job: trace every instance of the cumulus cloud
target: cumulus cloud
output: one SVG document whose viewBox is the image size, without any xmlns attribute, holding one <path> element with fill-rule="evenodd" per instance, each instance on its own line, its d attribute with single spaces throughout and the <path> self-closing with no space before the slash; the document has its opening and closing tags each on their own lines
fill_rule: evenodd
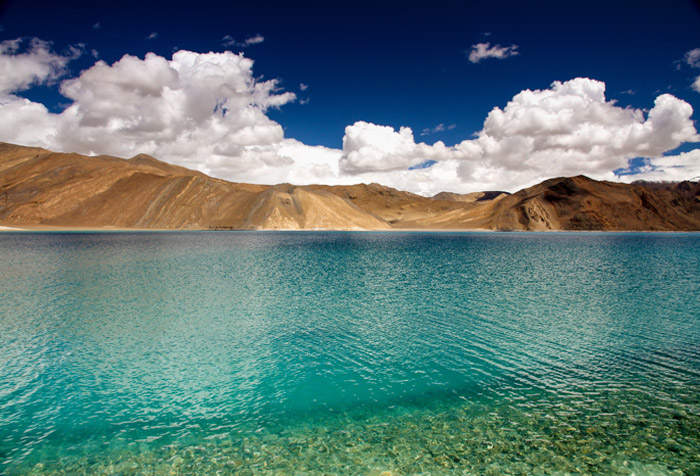
<svg viewBox="0 0 700 476">
<path fill-rule="evenodd" d="M 512 45 L 507 47 L 503 47 L 499 45 L 495 45 L 491 46 L 490 42 L 478 43 L 471 46 L 471 49 L 466 51 L 469 61 L 473 63 L 478 63 L 483 60 L 489 58 L 504 59 L 520 54 L 517 50 L 518 45 Z"/>
<path fill-rule="evenodd" d="M 343 139 L 343 157 L 341 161 L 341 170 L 350 174 L 381 171 L 404 170 L 417 165 L 426 160 L 449 159 L 449 151 L 442 142 L 438 142 L 431 146 L 421 143 L 416 145 L 412 130 L 407 127 L 401 127 L 398 132 L 388 126 L 382 126 L 360 121 L 345 128 L 345 135 Z"/>
<path fill-rule="evenodd" d="M 531 183 L 553 175 L 572 175 L 582 173 L 598 178 L 612 178 L 611 171 L 626 166 L 629 159 L 636 157 L 657 157 L 687 141 L 698 141 L 697 135 L 691 119 L 692 109 L 689 104 L 668 94 L 659 96 L 646 118 L 641 110 L 617 107 L 613 102 L 605 100 L 605 83 L 584 78 L 578 78 L 564 83 L 554 82 L 549 90 L 524 91 L 516 95 L 503 110 L 495 107 L 488 115 L 477 141 L 483 151 L 484 163 L 493 169 L 532 174 Z"/>
<path fill-rule="evenodd" d="M 416 143 L 410 128 L 400 128 L 398 132 L 389 127 L 359 122 L 346 128 L 340 171 L 359 176 L 381 172 L 394 173 L 430 161 L 441 163 L 441 167 L 431 166 L 422 174 L 436 178 L 451 168 L 460 180 L 450 182 L 456 190 L 487 188 L 503 188 L 514 190 L 554 176 L 585 174 L 598 179 L 615 179 L 614 170 L 626 167 L 630 159 L 637 157 L 660 158 L 663 154 L 685 142 L 694 142 L 700 140 L 691 119 L 692 109 L 689 104 L 669 94 L 660 95 L 646 117 L 642 110 L 620 107 L 605 98 L 605 83 L 586 78 L 578 78 L 565 82 L 555 82 L 547 90 L 521 91 L 503 109 L 496 107 L 488 115 L 476 139 L 466 140 L 452 147 L 446 147 L 441 141 L 434 144 Z M 397 183 L 406 179 L 403 172 L 392 179 Z"/>
<path fill-rule="evenodd" d="M 259 34 L 247 38 L 241 42 L 237 42 L 232 36 L 228 35 L 222 37 L 223 45 L 229 47 L 239 47 L 243 48 L 264 42 L 264 37 Z"/>
<path fill-rule="evenodd" d="M 698 76 L 691 86 L 694 90 L 700 93 L 700 76 Z"/>
<path fill-rule="evenodd" d="M 22 97 L 20 92 L 33 85 L 57 81 L 64 73 L 72 54 L 56 55 L 47 43 L 34 40 L 23 50 L 21 40 L 0 43 L 0 140 L 56 150 L 127 157 L 144 153 L 228 180 L 257 183 L 343 183 L 376 182 L 419 193 L 432 194 L 442 190 L 463 192 L 492 189 L 516 190 L 554 176 L 585 174 L 597 179 L 629 180 L 631 176 L 617 177 L 612 171 L 627 168 L 630 158 L 645 157 L 644 177 L 659 179 L 690 178 L 699 174 L 700 152 L 695 151 L 675 156 L 664 156 L 684 142 L 698 141 L 689 104 L 669 94 L 659 95 L 650 111 L 621 107 L 605 98 L 605 83 L 585 77 L 554 83 L 547 89 L 521 91 L 503 107 L 493 107 L 476 136 L 450 147 L 439 141 L 432 144 L 417 142 L 412 130 L 359 121 L 346 127 L 342 150 L 306 145 L 285 135 L 282 126 L 268 117 L 268 111 L 297 100 L 295 94 L 281 90 L 277 80 L 259 80 L 253 73 L 253 62 L 242 54 L 177 51 L 170 59 L 151 53 L 142 58 L 126 55 L 112 65 L 100 60 L 77 76 L 61 81 L 59 90 L 70 101 L 63 113 L 51 113 L 44 105 Z M 442 131 L 451 127 L 440 124 L 429 130 Z"/>
<path fill-rule="evenodd" d="M 203 54 L 179 50 L 169 59 L 150 53 L 143 58 L 126 55 L 112 65 L 100 60 L 77 77 L 61 82 L 60 92 L 72 102 L 61 114 L 50 113 L 42 104 L 8 93 L 0 107 L 0 140 L 88 154 L 107 154 L 125 157 L 146 153 L 226 179 L 253 182 L 286 181 L 297 164 L 294 159 L 313 157 L 334 162 L 336 171 L 340 150 L 333 153 L 294 142 L 290 144 L 281 126 L 266 115 L 269 108 L 278 108 L 297 99 L 293 93 L 281 91 L 276 80 L 257 80 L 253 74 L 253 60 L 231 52 Z M 38 42 L 30 57 L 14 54 L 15 46 L 5 44 L 0 60 L 0 73 L 5 91 L 19 91 L 30 83 L 55 78 L 67 59 L 52 54 Z M 309 166 L 308 177 L 317 177 L 320 169 Z M 329 175 L 332 180 L 333 167 L 325 163 Z M 25 62 L 28 66 L 21 68 L 14 67 Z M 294 172 L 301 180 L 302 172 Z"/>
</svg>

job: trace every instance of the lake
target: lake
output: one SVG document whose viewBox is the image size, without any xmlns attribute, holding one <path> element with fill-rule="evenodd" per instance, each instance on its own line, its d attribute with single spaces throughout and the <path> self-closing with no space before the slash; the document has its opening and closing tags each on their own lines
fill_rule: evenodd
<svg viewBox="0 0 700 476">
<path fill-rule="evenodd" d="M 580 233 L 117 232 L 113 233 L 0 233 L 0 474 L 120 474 L 459 475 L 545 474 L 700 475 L 700 234 Z"/>
</svg>

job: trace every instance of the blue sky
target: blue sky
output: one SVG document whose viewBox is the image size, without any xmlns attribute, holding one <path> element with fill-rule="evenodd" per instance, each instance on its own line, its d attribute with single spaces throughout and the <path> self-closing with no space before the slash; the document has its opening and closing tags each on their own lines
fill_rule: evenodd
<svg viewBox="0 0 700 476">
<path fill-rule="evenodd" d="M 359 182 L 373 179 L 402 188 L 423 181 L 414 191 L 429 193 L 444 186 L 456 191 L 496 184 L 494 177 L 513 172 L 514 178 L 504 178 L 504 188 L 523 186 L 541 178 L 547 167 L 529 176 L 500 155 L 487 160 L 499 166 L 487 173 L 476 165 L 485 154 L 444 158 L 440 151 L 410 149 L 417 144 L 432 146 L 439 140 L 448 148 L 471 139 L 484 130 L 486 118 L 495 107 L 502 109 L 522 91 L 548 90 L 554 82 L 585 78 L 604 84 L 605 103 L 647 114 L 657 97 L 667 93 L 693 108 L 690 121 L 698 120 L 700 93 L 691 87 L 700 73 L 686 55 L 700 46 L 700 6 L 692 1 L 482 2 L 437 1 L 421 2 L 227 2 L 169 2 L 167 8 L 145 2 L 71 2 L 70 8 L 60 2 L 7 1 L 0 15 L 0 42 L 24 38 L 24 43 L 7 55 L 30 51 L 29 39 L 43 40 L 52 55 L 78 57 L 66 62 L 60 74 L 32 81 L 31 86 L 11 91 L 13 98 L 26 98 L 58 115 L 77 100 L 59 95 L 62 82 L 76 78 L 99 59 L 112 66 L 126 54 L 142 59 L 150 52 L 169 61 L 179 49 L 199 53 L 233 51 L 254 61 L 250 77 L 260 82 L 276 79 L 275 94 L 294 93 L 294 98 L 260 108 L 266 119 L 282 127 L 284 139 L 293 139 L 306 146 L 324 146 L 329 156 L 318 161 L 342 160 L 327 177 L 320 171 L 311 177 L 258 168 L 256 173 L 242 173 L 247 163 L 234 154 L 226 155 L 238 165 L 217 163 L 164 156 L 165 148 L 146 148 L 146 152 L 232 180 L 262 181 L 266 178 L 293 181 Z M 632 159 L 634 165 L 649 164 L 647 173 L 662 170 L 652 159 L 698 149 L 687 128 L 679 141 L 659 139 L 661 145 L 645 154 L 657 156 L 637 159 L 626 149 L 611 167 L 619 171 Z M 489 44 L 481 49 L 505 51 L 502 58 L 488 57 L 473 63 L 468 55 L 477 44 Z M 357 136 L 358 150 L 349 149 L 352 135 L 345 128 L 359 123 L 366 136 Z M 385 143 L 368 156 L 360 153 L 372 134 Z M 96 151 L 75 142 L 49 143 L 45 146 L 69 145 L 81 152 L 121 152 L 117 150 Z M 298 160 L 291 144 L 280 157 L 290 157 L 298 167 L 312 167 L 308 161 Z M 251 170 L 269 158 L 251 161 L 251 141 L 244 143 Z M 606 179 L 598 168 L 582 167 L 580 172 Z M 574 165 L 552 167 L 552 172 L 578 172 Z M 423 175 L 442 165 L 446 168 L 432 178 Z M 410 128 L 413 137 L 399 136 L 401 128 Z M 389 129 L 374 130 L 371 126 L 392 128 L 397 137 L 388 135 Z M 449 179 L 449 160 L 458 179 Z M 692 178 L 696 170 L 691 167 L 683 178 Z M 331 158 L 332 151 L 342 151 L 342 158 Z M 410 150 L 398 146 L 405 138 Z M 396 147 L 384 145 L 394 137 Z M 1 139 L 13 141 L 9 131 Z M 571 161 L 584 160 L 574 153 Z M 638 143 L 629 150 L 642 150 Z"/>
</svg>

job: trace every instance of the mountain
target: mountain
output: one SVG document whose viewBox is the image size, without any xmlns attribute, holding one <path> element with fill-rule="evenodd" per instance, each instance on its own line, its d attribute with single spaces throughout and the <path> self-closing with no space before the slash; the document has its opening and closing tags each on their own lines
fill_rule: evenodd
<svg viewBox="0 0 700 476">
<path fill-rule="evenodd" d="M 665 231 L 686 230 L 700 230 L 700 184 L 692 182 L 669 184 L 664 188 L 642 184 L 633 185 L 596 181 L 584 176 L 551 179 L 504 198 L 494 205 L 489 225 L 493 229 L 544 230 L 651 230 Z"/>
<path fill-rule="evenodd" d="M 440 193 L 433 197 L 424 197 L 377 184 L 340 186 L 255 185 L 229 182 L 209 177 L 202 173 L 169 164 L 143 154 L 127 159 L 105 156 L 89 157 L 72 153 L 56 153 L 43 149 L 0 143 L 0 227 L 35 227 L 158 229 L 323 229 L 346 230 L 432 229 L 537 230 L 700 230 L 700 184 L 696 182 L 623 184 L 597 181 L 582 176 L 552 179 L 513 194 L 502 192 L 481 192 L 469 194 Z"/>
<path fill-rule="evenodd" d="M 508 192 L 500 191 L 486 191 L 484 192 L 474 192 L 465 194 L 461 194 L 449 192 L 441 192 L 433 196 L 432 198 L 438 200 L 456 201 L 469 203 L 479 201 L 492 200 L 501 198 L 510 194 Z"/>
<path fill-rule="evenodd" d="M 233 183 L 209 177 L 201 173 L 168 164 L 146 155 L 139 155 L 129 160 L 106 156 L 88 157 L 77 154 L 56 153 L 42 149 L 0 143 L 0 224 L 7 226 L 45 226 L 102 228 L 171 229 L 389 229 L 390 225 L 380 218 L 359 209 L 350 202 L 324 190 L 314 190 L 288 185 L 265 186 Z"/>
</svg>

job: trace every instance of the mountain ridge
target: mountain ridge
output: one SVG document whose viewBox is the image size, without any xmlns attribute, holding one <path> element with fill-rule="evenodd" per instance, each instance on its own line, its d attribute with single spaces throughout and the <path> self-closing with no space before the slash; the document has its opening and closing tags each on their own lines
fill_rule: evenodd
<svg viewBox="0 0 700 476">
<path fill-rule="evenodd" d="M 331 185 L 262 185 L 228 182 L 142 154 L 126 159 L 103 155 L 97 156 L 53 152 L 45 149 L 0 143 L 0 227 L 113 228 L 140 229 L 301 230 L 307 229 L 334 230 L 507 230 L 700 231 L 700 182 L 628 184 L 598 181 L 583 176 L 554 178 L 511 194 L 495 191 L 460 194 L 443 192 L 429 198 L 378 184 Z"/>
</svg>

